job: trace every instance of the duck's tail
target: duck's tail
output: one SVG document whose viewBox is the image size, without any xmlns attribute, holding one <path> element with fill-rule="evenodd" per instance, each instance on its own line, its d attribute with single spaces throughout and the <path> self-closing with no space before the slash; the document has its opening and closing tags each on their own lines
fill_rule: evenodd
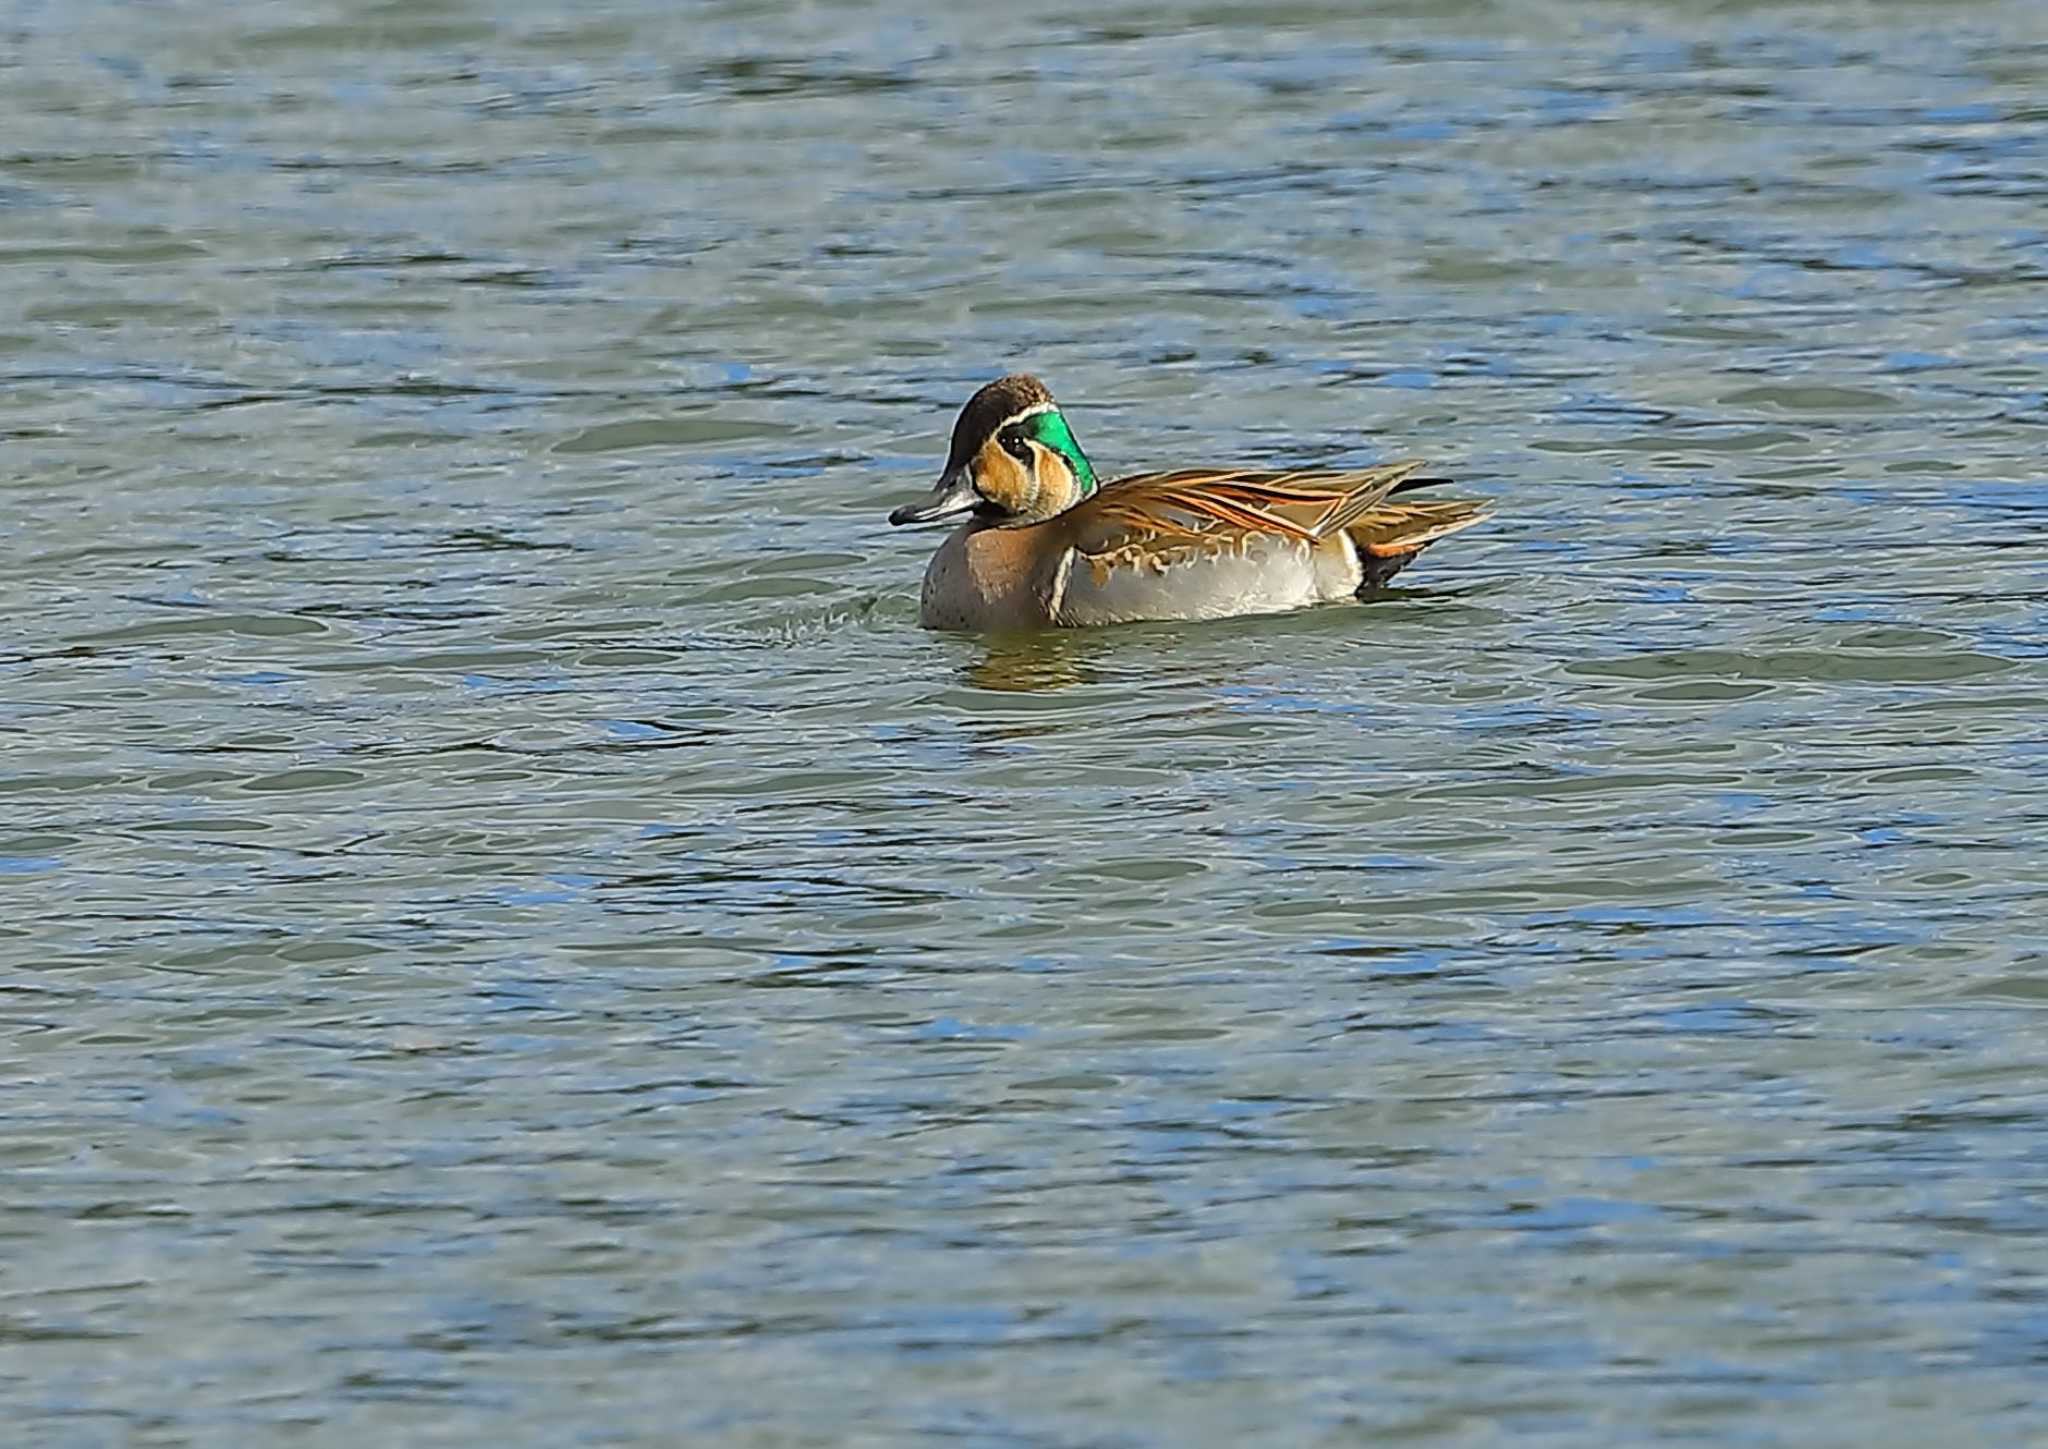
<svg viewBox="0 0 2048 1449">
<path fill-rule="evenodd" d="M 1362 576 L 1358 593 L 1383 587 L 1426 546 L 1439 539 L 1485 520 L 1489 515 L 1485 504 L 1475 500 L 1422 503 L 1382 503 L 1351 523 L 1345 530 L 1356 550 Z M 1445 479 L 1409 479 L 1394 491 L 1401 492 Z"/>
</svg>

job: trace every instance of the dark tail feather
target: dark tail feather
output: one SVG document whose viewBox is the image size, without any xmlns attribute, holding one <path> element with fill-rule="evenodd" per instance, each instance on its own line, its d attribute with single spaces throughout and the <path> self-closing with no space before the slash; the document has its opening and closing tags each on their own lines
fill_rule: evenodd
<svg viewBox="0 0 2048 1449">
<path fill-rule="evenodd" d="M 1383 588 L 1420 553 L 1419 549 L 1407 553 L 1388 557 L 1380 557 L 1360 552 L 1361 580 L 1356 592 L 1361 597 L 1374 590 Z"/>
<path fill-rule="evenodd" d="M 1372 510 L 1345 530 L 1353 544 L 1361 570 L 1360 593 L 1382 587 L 1430 543 L 1484 520 L 1487 516 L 1484 503 L 1464 500 L 1433 503 L 1387 504 Z M 1410 480 L 1395 492 L 1420 483 L 1448 480 Z"/>
</svg>

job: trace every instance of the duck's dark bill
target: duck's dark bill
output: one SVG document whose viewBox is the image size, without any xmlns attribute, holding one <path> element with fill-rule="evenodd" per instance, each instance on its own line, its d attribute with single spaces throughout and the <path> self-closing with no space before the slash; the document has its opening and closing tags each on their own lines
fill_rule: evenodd
<svg viewBox="0 0 2048 1449">
<path fill-rule="evenodd" d="M 896 526 L 943 521 L 965 516 L 982 502 L 969 477 L 963 473 L 960 477 L 943 476 L 930 497 L 920 502 L 900 507 L 889 514 L 889 522 Z"/>
</svg>

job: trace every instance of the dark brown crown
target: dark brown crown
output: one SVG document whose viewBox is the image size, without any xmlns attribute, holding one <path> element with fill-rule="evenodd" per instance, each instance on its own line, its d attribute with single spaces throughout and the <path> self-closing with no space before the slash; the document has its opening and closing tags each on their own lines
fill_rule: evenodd
<svg viewBox="0 0 2048 1449">
<path fill-rule="evenodd" d="M 965 465 L 981 445 L 1005 420 L 1031 408 L 1053 403 L 1052 394 L 1038 378 L 1029 374 L 1017 373 L 1002 377 L 978 390 L 963 407 L 953 430 L 947 468 L 949 472 Z"/>
</svg>

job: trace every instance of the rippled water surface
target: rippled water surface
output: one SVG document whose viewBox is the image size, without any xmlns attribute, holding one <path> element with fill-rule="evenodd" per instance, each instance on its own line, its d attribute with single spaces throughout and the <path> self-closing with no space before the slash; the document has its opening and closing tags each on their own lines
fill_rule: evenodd
<svg viewBox="0 0 2048 1449">
<path fill-rule="evenodd" d="M 2048 22 L 2035 0 L 1976 3 L 761 3 L 17 3 L 0 7 L 0 901 L 0 1414 L 18 1444 L 976 1446 L 2048 1443 L 2048 100 Z M 919 631 L 915 587 L 932 540 L 882 523 L 935 475 L 954 408 L 978 382 L 1016 365 L 1046 374 L 1105 471 L 1201 461 L 1433 459 L 1499 517 L 1434 549 L 1384 601 L 1277 618 L 997 641 Z"/>
</svg>

